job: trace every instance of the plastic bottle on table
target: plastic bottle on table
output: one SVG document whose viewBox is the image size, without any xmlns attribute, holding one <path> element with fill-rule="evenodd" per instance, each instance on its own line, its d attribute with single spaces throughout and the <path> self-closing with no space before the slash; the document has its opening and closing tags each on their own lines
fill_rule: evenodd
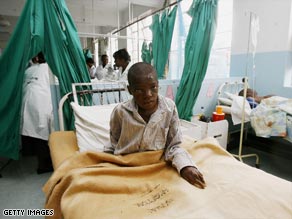
<svg viewBox="0 0 292 219">
<path fill-rule="evenodd" d="M 223 111 L 222 106 L 216 106 L 216 110 L 217 111 L 213 112 L 212 119 L 213 122 L 223 120 L 225 119 L 225 113 L 223 113 Z"/>
<path fill-rule="evenodd" d="M 207 123 L 211 121 L 211 118 L 206 116 L 205 114 L 205 110 L 203 106 L 201 108 L 200 118 L 199 116 L 199 121 L 206 122 Z"/>
</svg>

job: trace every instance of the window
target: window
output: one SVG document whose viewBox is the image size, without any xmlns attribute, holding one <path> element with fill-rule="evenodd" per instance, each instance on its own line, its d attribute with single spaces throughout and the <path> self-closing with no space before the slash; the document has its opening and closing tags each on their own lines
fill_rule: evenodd
<svg viewBox="0 0 292 219">
<path fill-rule="evenodd" d="M 232 36 L 232 29 L 233 7 L 233 0 L 219 0 L 218 3 L 218 13 L 217 28 L 215 37 L 211 51 L 209 62 L 205 78 L 220 78 L 229 77 L 230 67 L 231 44 Z"/>
<path fill-rule="evenodd" d="M 127 28 L 127 36 L 130 36 L 127 41 L 128 52 L 131 54 L 131 59 L 133 63 L 137 62 L 142 61 L 141 55 L 142 45 L 144 41 L 148 44 L 148 43 L 152 41 L 152 33 L 150 29 L 150 27 L 152 23 L 152 18 L 153 17 L 149 16 L 144 19 L 134 24 Z M 145 14 L 150 12 L 149 11 L 145 13 Z M 141 17 L 142 17 L 146 15 L 142 15 Z"/>
<path fill-rule="evenodd" d="M 215 37 L 211 51 L 208 67 L 205 78 L 220 78 L 229 77 L 232 30 L 233 6 L 233 0 L 218 0 L 218 11 L 217 28 Z M 168 68 L 169 70 L 166 76 L 167 79 L 180 79 L 182 74 L 184 63 L 184 49 L 188 31 L 191 23 L 192 19 L 187 13 L 193 1 L 194 0 L 182 0 L 180 3 L 177 13 L 174 29 L 170 53 L 169 54 Z M 128 50 L 134 63 L 140 61 L 141 61 L 141 53 L 142 45 L 145 40 L 148 44 L 152 39 L 152 33 L 149 26 L 152 24 L 152 16 L 150 16 L 132 25 L 127 28 L 127 36 L 129 36 L 127 43 Z"/>
<path fill-rule="evenodd" d="M 292 87 L 292 53 L 290 53 L 290 56 L 288 53 L 287 57 L 286 66 L 284 80 L 284 86 L 287 87 Z"/>
<path fill-rule="evenodd" d="M 232 33 L 233 0 L 219 0 L 218 3 L 218 9 L 217 28 L 215 37 L 211 51 L 207 70 L 205 78 L 221 78 L 229 76 L 230 64 L 231 43 Z M 192 0 L 185 0 L 181 2 L 181 13 L 179 8 L 178 11 L 174 30 L 170 54 L 169 63 L 169 72 L 168 79 L 177 79 L 181 78 L 184 62 L 184 47 L 186 40 L 187 35 L 191 22 L 191 17 L 187 13 L 192 3 Z"/>
<path fill-rule="evenodd" d="M 117 34 L 113 34 L 112 37 L 108 38 L 109 44 L 108 48 L 107 49 L 107 54 L 111 54 L 109 56 L 109 62 L 113 65 L 114 65 L 114 61 L 112 55 L 113 57 L 114 51 L 115 53 L 118 49 L 118 39 Z"/>
</svg>

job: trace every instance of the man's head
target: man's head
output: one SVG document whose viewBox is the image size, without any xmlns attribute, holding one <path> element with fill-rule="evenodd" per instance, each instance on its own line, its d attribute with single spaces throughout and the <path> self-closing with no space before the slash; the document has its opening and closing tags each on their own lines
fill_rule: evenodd
<svg viewBox="0 0 292 219">
<path fill-rule="evenodd" d="M 101 56 L 101 60 L 103 67 L 108 64 L 108 62 L 109 60 L 107 55 L 105 54 Z"/>
<path fill-rule="evenodd" d="M 91 58 L 87 58 L 86 61 L 87 66 L 90 68 L 94 65 L 94 60 Z"/>
<path fill-rule="evenodd" d="M 33 57 L 32 60 L 33 63 L 40 63 L 38 64 L 46 63 L 46 61 L 42 52 L 40 52 L 36 55 L 38 56 Z"/>
<path fill-rule="evenodd" d="M 131 60 L 130 56 L 126 49 L 121 49 L 117 51 L 113 54 L 113 55 L 115 63 L 115 64 L 117 67 L 121 67 L 125 68 Z"/>
<path fill-rule="evenodd" d="M 255 90 L 248 88 L 247 90 L 246 97 L 257 97 L 258 94 L 257 93 Z M 241 90 L 238 95 L 241 96 L 245 95 L 244 94 L 244 90 Z"/>
<path fill-rule="evenodd" d="M 137 105 L 142 109 L 151 111 L 157 108 L 158 102 L 158 81 L 157 74 L 155 70 L 150 64 L 142 62 L 139 62 L 131 66 L 128 73 L 128 89 L 130 93 L 133 97 Z"/>
</svg>

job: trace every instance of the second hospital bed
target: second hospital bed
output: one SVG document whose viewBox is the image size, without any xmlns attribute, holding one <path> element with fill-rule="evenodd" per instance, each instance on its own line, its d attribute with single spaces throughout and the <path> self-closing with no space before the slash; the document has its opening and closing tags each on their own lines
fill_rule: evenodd
<svg viewBox="0 0 292 219">
<path fill-rule="evenodd" d="M 244 123 L 245 134 L 249 133 L 252 136 L 256 136 L 266 141 L 269 139 L 272 141 L 278 141 L 279 143 L 292 146 L 292 99 L 278 96 L 274 96 L 264 99 L 254 108 L 249 107 L 253 105 L 253 103 L 246 101 L 244 111 L 242 101 L 243 97 L 238 96 L 239 91 L 244 88 L 244 83 L 235 81 L 233 82 L 225 82 L 219 87 L 218 92 L 217 104 L 222 106 L 225 113 L 226 113 L 229 124 L 229 134 L 240 131 L 241 121 L 244 115 L 245 125 Z"/>
<path fill-rule="evenodd" d="M 249 99 L 251 102 L 246 101 L 245 108 L 243 111 L 243 104 L 242 99 L 244 98 L 238 96 L 239 91 L 244 88 L 244 84 L 242 82 L 233 82 L 225 82 L 219 87 L 218 92 L 218 97 L 217 104 L 222 106 L 224 112 L 237 118 L 232 118 L 234 123 L 239 120 L 245 115 L 245 121 L 251 121 L 251 126 L 254 130 L 256 135 L 262 137 L 283 137 L 287 139 L 292 141 L 292 132 L 290 135 L 290 127 L 292 127 L 292 99 L 287 98 L 279 96 L 272 96 L 268 98 L 262 99 L 260 103 L 256 103 L 257 106 L 253 108 L 249 107 L 253 105 L 252 98 Z"/>
</svg>

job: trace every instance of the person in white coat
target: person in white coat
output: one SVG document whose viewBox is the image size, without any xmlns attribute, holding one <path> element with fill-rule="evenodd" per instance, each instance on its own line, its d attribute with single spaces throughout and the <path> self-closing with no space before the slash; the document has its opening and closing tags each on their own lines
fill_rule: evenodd
<svg viewBox="0 0 292 219">
<path fill-rule="evenodd" d="M 87 58 L 86 61 L 87 66 L 89 74 L 91 79 L 94 79 L 96 74 L 96 69 L 94 61 L 92 58 Z"/>
<path fill-rule="evenodd" d="M 31 155 L 36 154 L 38 158 L 38 165 L 37 172 L 40 173 L 51 171 L 52 167 L 48 144 L 48 140 L 52 125 L 53 112 L 49 78 L 49 68 L 42 53 L 40 53 L 32 59 L 33 64 L 24 72 L 23 93 L 21 117 L 20 130 L 22 137 L 22 151 L 24 155 L 30 154 Z"/>
<path fill-rule="evenodd" d="M 101 57 L 101 63 L 96 69 L 95 77 L 99 80 L 109 80 L 111 81 L 116 80 L 116 75 L 115 75 L 112 67 L 109 61 L 108 55 L 104 54 Z"/>
<path fill-rule="evenodd" d="M 128 78 L 127 80 L 128 71 L 132 65 L 131 60 L 131 58 L 129 54 L 126 49 L 121 49 L 117 51 L 113 54 L 113 56 L 115 61 L 115 65 L 119 68 L 118 76 L 118 80 L 127 82 Z"/>
</svg>

